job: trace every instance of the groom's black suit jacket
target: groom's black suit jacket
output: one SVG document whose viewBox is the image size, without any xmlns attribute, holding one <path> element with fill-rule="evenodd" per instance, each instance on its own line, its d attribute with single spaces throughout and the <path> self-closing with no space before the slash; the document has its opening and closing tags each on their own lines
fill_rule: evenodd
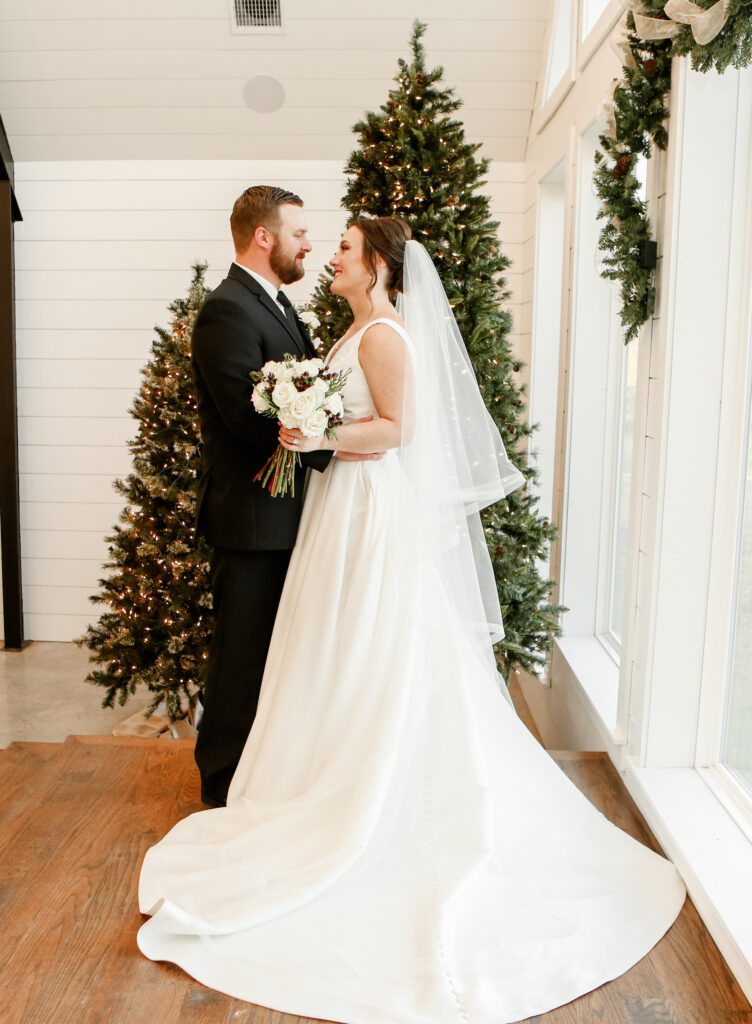
<svg viewBox="0 0 752 1024">
<path fill-rule="evenodd" d="M 253 477 L 276 448 L 279 424 L 256 413 L 251 402 L 253 384 L 249 374 L 270 360 L 281 360 L 287 352 L 297 358 L 310 358 L 316 354 L 305 327 L 295 313 L 295 322 L 291 324 L 261 285 L 243 269 L 234 263 L 222 283 L 209 295 L 196 320 L 192 336 L 192 356 L 203 450 L 203 470 L 198 489 L 197 526 L 213 547 L 244 550 L 288 549 L 294 546 L 302 505 L 305 468 L 297 472 L 294 496 L 273 498 Z M 302 456 L 304 464 L 322 470 L 328 465 L 332 452 L 315 452 Z"/>
</svg>

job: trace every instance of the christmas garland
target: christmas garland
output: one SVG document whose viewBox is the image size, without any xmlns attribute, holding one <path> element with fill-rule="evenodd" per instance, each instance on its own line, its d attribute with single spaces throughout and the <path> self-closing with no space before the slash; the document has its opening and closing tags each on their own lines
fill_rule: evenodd
<svg viewBox="0 0 752 1024">
<path fill-rule="evenodd" d="M 714 69 L 721 74 L 728 66 L 744 68 L 752 61 L 752 0 L 701 0 L 700 4 L 687 0 L 657 0 L 621 0 L 633 15 L 637 34 L 644 40 L 661 39 L 671 40 L 670 57 L 689 56 L 694 69 L 703 72 Z"/>
<path fill-rule="evenodd" d="M 665 150 L 668 139 L 665 123 L 668 113 L 666 104 L 671 82 L 671 59 L 677 56 L 689 56 L 694 68 L 703 72 L 713 68 L 722 73 L 728 66 L 745 67 L 752 61 L 752 0 L 720 0 L 703 6 L 684 0 L 644 0 L 637 2 L 623 1 L 628 7 L 622 78 L 615 81 L 612 98 L 604 104 L 600 116 L 602 128 L 595 156 L 594 186 L 602 205 L 597 217 L 607 221 L 599 236 L 603 278 L 619 282 L 621 302 L 620 316 L 626 344 L 636 337 L 640 328 L 653 313 L 655 296 L 654 273 L 656 250 L 645 203 L 639 196 L 640 184 L 634 172 L 639 156 L 650 157 L 654 146 Z"/>
<path fill-rule="evenodd" d="M 670 43 L 666 41 L 643 41 L 633 32 L 634 22 L 630 14 L 622 79 L 615 86 L 612 103 L 607 103 L 601 116 L 605 123 L 595 155 L 594 181 L 596 192 L 602 204 L 597 217 L 607 220 L 599 236 L 599 248 L 603 254 L 601 274 L 605 278 L 619 282 L 621 299 L 620 319 L 625 332 L 625 343 L 631 341 L 653 312 L 655 290 L 653 281 L 654 247 L 645 203 L 640 197 L 640 183 L 634 172 L 639 156 L 650 157 L 653 145 L 665 150 L 668 138 L 664 123 L 667 116 L 665 98 L 669 90 L 671 70 Z"/>
</svg>

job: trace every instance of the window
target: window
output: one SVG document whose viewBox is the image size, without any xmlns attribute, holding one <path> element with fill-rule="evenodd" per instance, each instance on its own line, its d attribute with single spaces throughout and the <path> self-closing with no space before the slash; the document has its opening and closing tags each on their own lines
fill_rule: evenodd
<svg viewBox="0 0 752 1024">
<path fill-rule="evenodd" d="M 615 464 L 613 516 L 610 525 L 610 550 L 609 583 L 605 618 L 606 634 L 616 648 L 621 647 L 628 548 L 628 533 L 631 493 L 633 451 L 634 447 L 634 420 L 637 384 L 637 340 L 624 349 L 621 360 L 618 417 L 618 453 Z"/>
<path fill-rule="evenodd" d="M 585 40 L 595 26 L 600 17 L 609 5 L 609 0 L 582 0 L 581 17 L 581 39 Z"/>
<path fill-rule="evenodd" d="M 747 403 L 746 443 L 747 451 L 745 478 L 742 489 L 742 503 L 737 554 L 737 570 L 735 584 L 735 608 L 729 676 L 727 686 L 720 761 L 752 796 L 752 448 L 750 432 L 749 393 Z"/>
<path fill-rule="evenodd" d="M 548 57 L 543 96 L 543 104 L 549 99 L 570 67 L 571 45 L 571 12 L 572 0 L 556 0 L 556 6 L 551 31 Z"/>
<path fill-rule="evenodd" d="M 618 652 L 621 647 L 623 628 L 628 550 L 628 534 L 632 485 L 632 469 L 634 446 L 638 358 L 638 338 L 628 346 L 622 345 L 615 376 L 611 406 L 614 411 L 614 446 L 610 484 L 611 498 L 607 528 L 607 566 L 604 573 L 608 583 L 604 593 L 601 618 L 603 636 Z M 635 168 L 635 175 L 640 183 L 640 199 L 646 201 L 647 179 L 647 160 L 640 156 Z M 611 317 L 618 318 L 618 304 L 614 293 L 615 285 L 612 289 Z M 617 330 L 621 333 L 620 323 Z"/>
<path fill-rule="evenodd" d="M 551 518 L 553 503 L 561 315 L 562 311 L 564 227 L 565 221 L 565 163 L 563 158 L 540 183 L 538 193 L 534 296 L 534 313 L 530 393 L 530 422 L 536 424 L 537 429 L 530 439 L 530 448 L 538 473 L 537 489 L 540 513 Z M 538 566 L 542 576 L 548 576 L 548 562 Z"/>
<path fill-rule="evenodd" d="M 568 449 L 565 488 L 561 601 L 570 608 L 565 618 L 565 634 L 598 637 L 615 662 L 619 661 L 624 610 L 630 512 L 638 349 L 635 342 L 625 348 L 620 321 L 618 287 L 600 277 L 597 255 L 602 221 L 597 218 L 599 203 L 592 189 L 592 171 L 599 130 L 594 124 L 582 134 L 579 160 L 570 369 L 570 392 L 568 398 Z"/>
</svg>

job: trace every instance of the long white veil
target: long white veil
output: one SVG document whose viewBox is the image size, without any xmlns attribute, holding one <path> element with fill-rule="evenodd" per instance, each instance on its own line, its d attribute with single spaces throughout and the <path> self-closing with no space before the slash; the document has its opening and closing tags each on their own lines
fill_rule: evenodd
<svg viewBox="0 0 752 1024">
<path fill-rule="evenodd" d="M 509 460 L 497 427 L 484 404 L 467 352 L 441 281 L 426 248 L 412 240 L 406 243 L 402 293 L 397 304 L 411 342 L 412 358 L 406 380 L 403 437 L 400 459 L 409 483 L 417 515 L 422 548 L 440 574 L 454 626 L 461 624 L 475 647 L 487 650 L 504 636 L 499 597 L 479 512 L 523 484 L 525 479 Z"/>
</svg>

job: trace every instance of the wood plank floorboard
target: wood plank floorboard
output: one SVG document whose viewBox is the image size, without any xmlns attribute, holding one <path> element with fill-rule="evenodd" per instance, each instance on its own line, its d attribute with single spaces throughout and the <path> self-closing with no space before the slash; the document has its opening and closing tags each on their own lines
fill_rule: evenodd
<svg viewBox="0 0 752 1024">
<path fill-rule="evenodd" d="M 145 851 L 177 821 L 201 807 L 198 776 L 192 759 L 192 742 L 101 737 L 71 737 L 63 744 L 15 744 L 0 753 L 4 795 L 0 811 L 0 1020 L 4 1024 L 306 1024 L 328 1024 L 249 1005 L 202 987 L 173 965 L 151 962 L 139 954 L 134 937 L 143 920 L 136 902 L 138 872 Z M 526 1024 L 752 1024 L 752 1010 L 689 900 L 676 923 L 660 943 L 625 975 L 568 1005 L 529 1020 Z M 607 756 L 599 753 L 550 752 L 562 769 L 601 811 L 636 838 L 658 850 L 657 844 Z"/>
<path fill-rule="evenodd" d="M 541 746 L 545 746 L 542 737 L 525 698 L 520 684 L 516 674 L 512 674 L 509 683 L 509 693 L 519 716 L 530 732 Z"/>
<path fill-rule="evenodd" d="M 19 801 L 38 790 L 40 777 L 43 775 L 47 762 L 60 753 L 60 743 L 19 744 L 0 752 L 2 756 L 2 796 L 0 803 L 0 828 L 4 828 L 4 822 L 16 809 Z"/>
</svg>

